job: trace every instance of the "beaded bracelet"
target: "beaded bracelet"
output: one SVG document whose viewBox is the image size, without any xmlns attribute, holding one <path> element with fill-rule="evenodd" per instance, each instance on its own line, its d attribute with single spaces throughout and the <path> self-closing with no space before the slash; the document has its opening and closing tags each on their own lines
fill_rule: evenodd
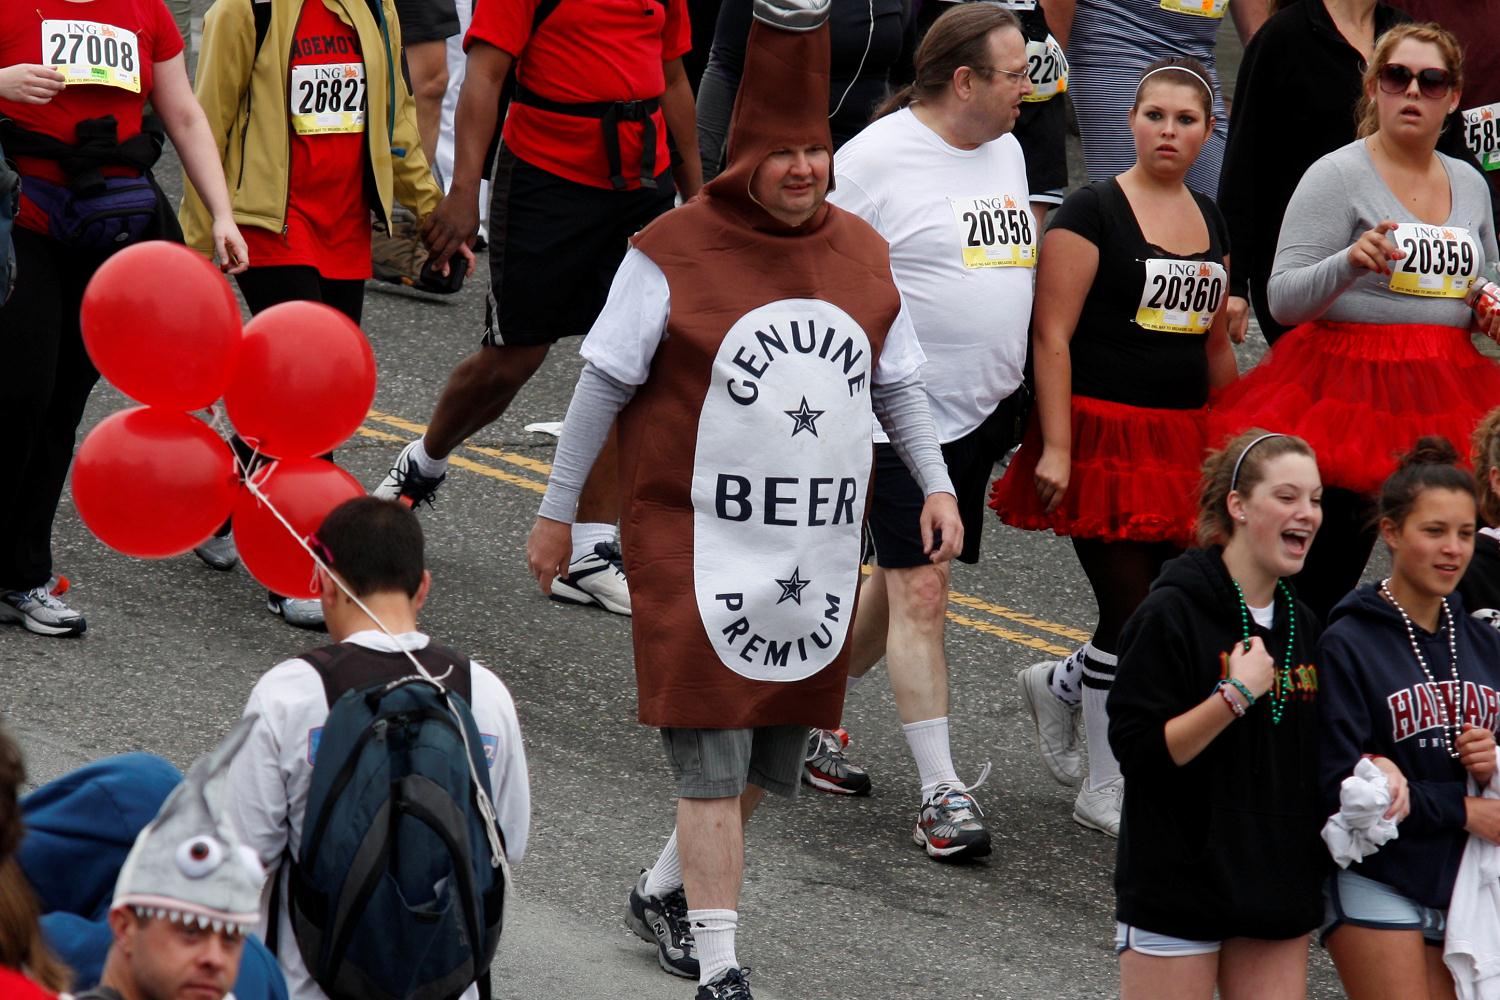
<svg viewBox="0 0 1500 1000">
<path fill-rule="evenodd" d="M 1227 682 L 1222 681 L 1216 686 L 1215 690 L 1231 709 L 1237 717 L 1244 718 L 1246 711 L 1229 691 Z"/>
<path fill-rule="evenodd" d="M 1247 708 L 1255 703 L 1256 699 L 1251 693 L 1246 685 L 1236 678 L 1231 677 L 1222 682 L 1235 688 L 1245 700 Z"/>
</svg>

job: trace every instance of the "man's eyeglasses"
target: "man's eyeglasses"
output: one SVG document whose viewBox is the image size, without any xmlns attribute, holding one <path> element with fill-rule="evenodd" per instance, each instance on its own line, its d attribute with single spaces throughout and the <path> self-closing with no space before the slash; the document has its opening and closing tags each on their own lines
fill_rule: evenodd
<svg viewBox="0 0 1500 1000">
<path fill-rule="evenodd" d="M 1026 72 L 1008 71 L 994 67 L 970 66 L 971 71 L 990 77 L 997 75 L 1001 75 L 1014 78 L 1020 80 L 1029 79 L 1029 74 Z"/>
<path fill-rule="evenodd" d="M 1427 68 L 1417 72 L 1402 64 L 1389 63 L 1381 68 L 1378 78 L 1380 89 L 1389 94 L 1401 94 L 1407 91 L 1413 79 L 1417 80 L 1420 92 L 1425 98 L 1437 100 L 1447 96 L 1451 88 L 1451 77 L 1446 69 L 1436 68 Z"/>
</svg>

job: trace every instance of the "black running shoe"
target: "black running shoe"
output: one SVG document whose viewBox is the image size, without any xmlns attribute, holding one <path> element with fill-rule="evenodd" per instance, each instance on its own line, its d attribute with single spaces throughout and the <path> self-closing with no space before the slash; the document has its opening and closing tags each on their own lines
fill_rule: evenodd
<svg viewBox="0 0 1500 1000">
<path fill-rule="evenodd" d="M 627 925 L 642 939 L 657 945 L 659 965 L 668 973 L 685 978 L 698 979 L 700 970 L 695 943 L 688 921 L 685 894 L 681 887 L 663 896 L 650 896 L 645 893 L 647 872 L 643 871 L 636 886 L 631 890 L 627 912 Z"/>
<path fill-rule="evenodd" d="M 434 494 L 446 478 L 446 473 L 435 477 L 423 475 L 411 455 L 419 441 L 413 441 L 403 448 L 383 481 L 372 491 L 372 495 L 386 500 L 398 500 L 414 509 L 424 503 L 432 507 Z"/>
<path fill-rule="evenodd" d="M 731 968 L 722 973 L 708 984 L 700 984 L 694 1000 L 753 1000 L 748 980 L 749 969 Z"/>
</svg>

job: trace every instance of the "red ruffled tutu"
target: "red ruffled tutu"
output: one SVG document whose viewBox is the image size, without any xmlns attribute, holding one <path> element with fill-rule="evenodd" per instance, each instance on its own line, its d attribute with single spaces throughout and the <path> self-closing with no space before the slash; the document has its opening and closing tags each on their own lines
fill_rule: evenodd
<svg viewBox="0 0 1500 1000">
<path fill-rule="evenodd" d="M 1071 408 L 1073 450 L 1069 484 L 1061 502 L 1051 514 L 1044 514 L 1033 477 L 1043 449 L 1039 422 L 1034 415 L 1025 438 L 1004 476 L 993 484 L 989 504 L 1006 524 L 1029 530 L 1052 529 L 1056 534 L 1113 541 L 1172 542 L 1185 547 L 1193 544 L 1197 489 L 1206 446 L 1206 411 L 1139 407 L 1074 395 Z"/>
<path fill-rule="evenodd" d="M 1395 468 L 1397 459 L 1423 435 L 1445 435 L 1463 455 L 1467 453 L 1470 436 L 1485 413 L 1500 404 L 1500 367 L 1477 351 L 1467 330 L 1449 326 L 1404 324 L 1394 325 L 1316 322 L 1297 327 L 1283 336 L 1255 369 L 1227 388 L 1214 404 L 1210 419 L 1210 441 L 1219 442 L 1252 426 L 1300 436 L 1315 450 L 1323 484 L 1373 496 Z"/>
</svg>

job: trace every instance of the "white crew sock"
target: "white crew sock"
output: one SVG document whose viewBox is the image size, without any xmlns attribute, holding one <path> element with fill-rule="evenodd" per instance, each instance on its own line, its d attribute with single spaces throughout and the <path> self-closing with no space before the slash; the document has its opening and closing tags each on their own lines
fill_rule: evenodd
<svg viewBox="0 0 1500 1000">
<path fill-rule="evenodd" d="M 593 555 L 596 543 L 609 543 L 614 541 L 615 533 L 615 525 L 606 523 L 575 523 L 571 526 L 572 550 L 571 561 L 575 562 L 587 555 Z"/>
<path fill-rule="evenodd" d="M 918 767 L 924 800 L 942 782 L 960 783 L 951 756 L 948 716 L 903 725 L 903 729 Z"/>
<path fill-rule="evenodd" d="M 1090 643 L 1084 647 L 1083 690 L 1082 702 L 1086 736 L 1088 744 L 1088 788 L 1098 788 L 1121 777 L 1120 767 L 1108 743 L 1106 702 L 1114 677 L 1118 659 L 1115 654 L 1102 651 Z"/>
<path fill-rule="evenodd" d="M 696 954 L 700 965 L 700 985 L 705 985 L 729 969 L 739 967 L 735 951 L 735 940 L 738 918 L 737 911 L 728 909 L 689 909 L 687 915 L 694 938 Z"/>
<path fill-rule="evenodd" d="M 1049 677 L 1049 691 L 1058 699 L 1068 705 L 1075 708 L 1080 704 L 1081 698 L 1084 651 L 1089 647 L 1085 645 L 1076 649 L 1065 658 L 1055 665 Z"/>
<path fill-rule="evenodd" d="M 674 830 L 655 863 L 648 872 L 644 889 L 645 895 L 657 897 L 664 896 L 683 886 L 683 878 L 679 854 L 677 832 Z"/>
<path fill-rule="evenodd" d="M 425 447 L 425 437 L 417 441 L 409 456 L 417 466 L 419 472 L 424 476 L 434 478 L 444 475 L 448 464 L 448 458 L 437 459 L 430 456 Z"/>
</svg>

